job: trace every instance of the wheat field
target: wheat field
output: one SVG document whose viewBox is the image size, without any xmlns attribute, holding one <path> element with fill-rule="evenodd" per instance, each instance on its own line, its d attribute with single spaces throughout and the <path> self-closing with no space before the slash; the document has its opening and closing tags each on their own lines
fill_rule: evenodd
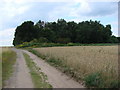
<svg viewBox="0 0 120 90">
<path fill-rule="evenodd" d="M 95 72 L 101 72 L 103 77 L 106 77 L 103 79 L 109 80 L 106 82 L 109 82 L 111 80 L 117 80 L 118 78 L 118 47 L 117 45 L 115 46 L 81 46 L 65 47 L 55 47 L 39 48 L 35 48 L 33 49 L 39 52 L 39 53 L 48 57 L 48 58 L 52 58 L 54 57 L 56 59 L 60 59 L 63 63 L 69 67 L 74 70 L 74 72 L 78 78 L 79 76 L 82 79 L 88 75 Z"/>
</svg>

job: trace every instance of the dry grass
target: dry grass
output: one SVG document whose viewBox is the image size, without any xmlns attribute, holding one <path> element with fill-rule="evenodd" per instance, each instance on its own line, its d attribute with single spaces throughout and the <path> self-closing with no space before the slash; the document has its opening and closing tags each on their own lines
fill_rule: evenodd
<svg viewBox="0 0 120 90">
<path fill-rule="evenodd" d="M 12 75 L 13 71 L 13 66 L 16 60 L 16 53 L 15 52 L 10 49 L 12 48 L 5 47 L 3 48 L 2 49 L 2 83 L 4 87 L 5 83 L 5 80 L 10 79 L 8 78 Z"/>
<path fill-rule="evenodd" d="M 0 46 L 0 90 L 2 87 L 2 48 Z"/>
<path fill-rule="evenodd" d="M 2 47 L 0 47 L 0 63 L 2 59 Z"/>
<path fill-rule="evenodd" d="M 101 72 L 103 77 L 105 77 L 104 79 L 108 80 L 107 81 L 106 83 L 109 83 L 109 80 L 117 80 L 118 78 L 117 79 L 118 73 L 118 46 L 76 46 L 72 47 L 59 47 L 37 48 L 33 49 L 36 50 L 41 54 L 46 56 L 50 58 L 54 57 L 56 59 L 60 59 L 63 63 L 69 67 L 75 71 L 73 72 L 77 75 L 76 76 L 81 78 L 82 79 L 88 75 L 95 72 Z"/>
</svg>

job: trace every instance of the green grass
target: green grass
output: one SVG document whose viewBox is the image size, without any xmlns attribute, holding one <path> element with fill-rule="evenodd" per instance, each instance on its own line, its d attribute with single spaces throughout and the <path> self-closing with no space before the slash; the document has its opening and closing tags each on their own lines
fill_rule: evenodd
<svg viewBox="0 0 120 90">
<path fill-rule="evenodd" d="M 36 65 L 29 56 L 30 55 L 28 55 L 24 53 L 24 55 L 28 68 L 29 66 L 31 76 L 32 78 L 33 83 L 36 89 L 37 88 L 52 88 L 52 87 L 47 81 L 47 77 L 44 73 L 39 70 L 42 70 L 38 67 Z"/>
<path fill-rule="evenodd" d="M 51 65 L 59 68 L 59 69 L 63 70 L 62 69 L 67 67 L 64 65 L 65 64 L 60 61 L 62 60 L 57 60 L 54 58 L 47 58 L 47 56 L 41 54 L 35 50 L 34 50 L 31 48 L 26 48 L 28 51 L 36 55 L 44 60 L 46 60 L 46 62 L 47 62 Z M 60 67 L 61 67 L 62 68 L 60 68 Z"/>
<path fill-rule="evenodd" d="M 102 79 L 101 73 L 97 72 L 96 72 L 94 73 L 93 73 L 89 75 L 84 78 L 86 86 L 91 87 L 91 86 L 94 87 L 101 87 L 105 84 L 103 83 L 104 81 Z"/>
<path fill-rule="evenodd" d="M 3 87 L 5 84 L 5 80 L 10 79 L 8 78 L 12 75 L 13 71 L 13 65 L 15 64 L 16 58 L 16 53 L 14 51 L 8 50 L 9 51 L 2 52 L 2 83 Z"/>
<path fill-rule="evenodd" d="M 57 43 L 36 43 L 26 42 L 22 44 L 15 46 L 18 48 L 32 47 L 34 48 L 39 47 L 53 47 L 66 46 L 107 46 L 118 45 L 118 43 L 93 43 L 89 44 L 75 43 L 69 43 L 65 44 Z"/>
</svg>

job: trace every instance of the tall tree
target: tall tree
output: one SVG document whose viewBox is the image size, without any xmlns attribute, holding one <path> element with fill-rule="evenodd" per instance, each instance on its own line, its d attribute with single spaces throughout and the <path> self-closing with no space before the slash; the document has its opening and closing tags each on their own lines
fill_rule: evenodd
<svg viewBox="0 0 120 90">
<path fill-rule="evenodd" d="M 67 43 L 71 42 L 76 43 L 103 43 L 114 42 L 118 42 L 118 40 L 119 38 L 114 37 L 116 36 L 112 36 L 111 25 L 107 25 L 105 26 L 98 21 L 91 21 L 93 20 L 88 21 L 84 21 L 77 23 L 73 21 L 70 21 L 68 22 L 63 19 L 58 19 L 57 22 L 51 22 L 43 23 L 45 22 L 40 20 L 34 25 L 35 24 L 31 21 L 28 21 L 23 23 L 19 26 L 16 28 L 15 37 L 13 41 L 13 44 L 16 45 L 20 44 L 24 42 L 28 42 L 34 39 L 37 39 L 39 41 L 44 41 L 56 43 Z"/>
<path fill-rule="evenodd" d="M 39 31 L 34 27 L 34 23 L 32 21 L 29 21 L 25 22 L 21 25 L 16 28 L 15 37 L 14 38 L 13 45 L 17 45 L 23 43 L 24 42 L 28 42 L 36 38 L 38 38 L 38 33 Z"/>
<path fill-rule="evenodd" d="M 75 42 L 76 38 L 76 33 L 77 27 L 77 23 L 76 23 L 73 21 L 67 23 L 67 27 L 66 34 L 69 39 L 70 37 L 71 42 Z"/>
</svg>

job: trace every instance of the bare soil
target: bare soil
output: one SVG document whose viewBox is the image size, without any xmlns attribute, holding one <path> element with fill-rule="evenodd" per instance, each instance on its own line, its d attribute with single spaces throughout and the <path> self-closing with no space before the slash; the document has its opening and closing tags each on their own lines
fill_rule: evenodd
<svg viewBox="0 0 120 90">
<path fill-rule="evenodd" d="M 10 78 L 8 78 L 10 79 L 6 81 L 6 84 L 4 88 L 34 88 L 31 77 L 29 71 L 29 70 L 26 64 L 22 51 L 18 49 L 13 48 L 11 49 L 17 53 L 17 58 L 16 62 L 14 66 L 14 72 Z"/>
<path fill-rule="evenodd" d="M 84 86 L 79 83 L 75 81 L 71 78 L 63 73 L 56 69 L 55 67 L 51 66 L 43 60 L 30 52 L 29 52 L 26 50 L 22 50 L 14 48 L 11 49 L 17 53 L 17 57 L 16 64 L 14 66 L 14 71 L 13 75 L 9 78 L 10 79 L 6 81 L 6 86 L 3 88 L 34 88 L 34 86 L 32 82 L 31 76 L 30 75 L 29 70 L 26 64 L 25 59 L 23 55 L 23 52 L 29 55 L 31 59 L 35 62 L 37 66 L 41 68 L 42 72 L 46 74 L 44 75 L 47 75 L 48 81 L 52 86 L 54 88 L 85 88 Z"/>
<path fill-rule="evenodd" d="M 43 72 L 47 75 L 48 79 L 48 81 L 53 87 L 54 88 L 84 88 L 84 86 L 75 81 L 71 78 L 66 75 L 55 68 L 51 66 L 43 60 L 38 57 L 30 52 L 29 52 L 25 50 L 22 51 L 26 53 L 30 56 L 30 57 L 36 64 L 37 66 L 41 68 L 42 72 Z"/>
</svg>

